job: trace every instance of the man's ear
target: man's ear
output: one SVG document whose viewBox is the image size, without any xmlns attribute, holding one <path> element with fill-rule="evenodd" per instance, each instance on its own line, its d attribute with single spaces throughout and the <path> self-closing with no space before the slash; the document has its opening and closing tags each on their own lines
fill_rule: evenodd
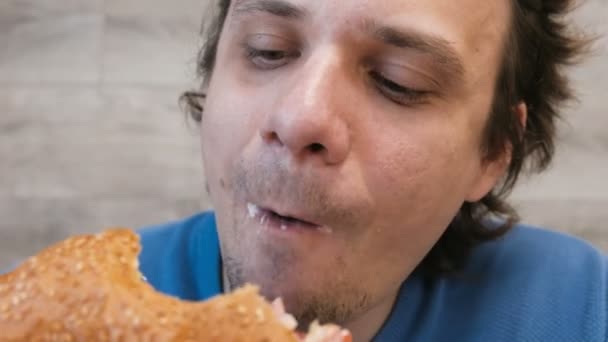
<svg viewBox="0 0 608 342">
<path fill-rule="evenodd" d="M 492 190 L 505 173 L 511 163 L 512 157 L 512 149 L 510 144 L 508 144 L 505 149 L 503 155 L 493 160 L 488 160 L 482 161 L 481 169 L 479 176 L 471 188 L 471 190 L 465 199 L 468 202 L 476 202 L 480 200 Z M 523 130 L 525 130 L 526 126 L 528 111 L 527 105 L 522 101 L 512 108 L 513 114 L 517 116 L 522 126 Z"/>
<path fill-rule="evenodd" d="M 513 108 L 514 114 L 518 116 L 522 129 L 522 133 L 526 130 L 528 113 L 528 108 L 525 102 L 521 101 Z"/>
</svg>

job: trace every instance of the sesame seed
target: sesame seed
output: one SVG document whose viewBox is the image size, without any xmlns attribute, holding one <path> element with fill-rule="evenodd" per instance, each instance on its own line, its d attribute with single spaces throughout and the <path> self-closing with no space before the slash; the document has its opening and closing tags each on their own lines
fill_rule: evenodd
<svg viewBox="0 0 608 342">
<path fill-rule="evenodd" d="M 34 256 L 29 259 L 29 262 L 31 265 L 35 265 L 37 262 L 37 258 L 38 257 Z"/>
<path fill-rule="evenodd" d="M 241 305 L 240 304 L 237 308 L 237 312 L 242 315 L 246 314 L 247 310 L 245 306 Z"/>
<path fill-rule="evenodd" d="M 263 310 L 261 308 L 257 308 L 255 312 L 258 324 L 259 323 L 263 323 L 265 320 L 265 316 Z"/>
</svg>

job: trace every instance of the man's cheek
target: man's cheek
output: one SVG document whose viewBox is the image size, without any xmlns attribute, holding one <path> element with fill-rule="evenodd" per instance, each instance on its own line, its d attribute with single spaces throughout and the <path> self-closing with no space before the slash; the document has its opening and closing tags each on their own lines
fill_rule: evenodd
<svg viewBox="0 0 608 342">
<path fill-rule="evenodd" d="M 440 211 L 446 211 L 446 204 L 454 202 L 454 198 L 459 196 L 453 187 L 458 180 L 458 167 L 452 163 L 440 161 L 443 159 L 451 159 L 445 155 L 437 154 L 431 158 L 420 157 L 402 161 L 403 167 L 390 170 L 391 177 L 382 178 L 387 182 L 396 181 L 392 183 L 386 183 L 377 188 L 384 189 L 391 189 L 382 193 L 384 206 L 388 211 L 386 215 L 390 222 L 402 222 L 406 225 L 418 226 L 432 224 L 427 220 L 446 215 Z M 451 204 L 447 207 L 455 206 Z"/>
<path fill-rule="evenodd" d="M 203 125 L 201 141 L 206 163 L 218 164 L 224 167 L 228 166 L 226 164 L 237 152 L 237 148 L 240 144 L 240 139 L 243 135 L 239 130 L 240 128 L 229 121 L 222 118 L 209 117 L 207 122 L 202 123 Z M 203 122 L 206 118 L 203 117 Z M 229 134 L 225 132 L 231 132 Z"/>
</svg>

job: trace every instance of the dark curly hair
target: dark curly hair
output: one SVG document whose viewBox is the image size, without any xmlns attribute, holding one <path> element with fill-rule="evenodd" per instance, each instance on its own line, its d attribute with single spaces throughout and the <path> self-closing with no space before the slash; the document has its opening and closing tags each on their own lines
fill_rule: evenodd
<svg viewBox="0 0 608 342">
<path fill-rule="evenodd" d="M 472 250 L 481 243 L 497 239 L 507 233 L 519 219 L 517 213 L 505 200 L 524 168 L 532 172 L 540 172 L 547 168 L 553 157 L 556 132 L 556 122 L 559 118 L 559 110 L 566 101 L 573 98 L 569 80 L 563 69 L 579 60 L 589 45 L 591 40 L 570 30 L 563 17 L 573 8 L 573 0 L 511 0 L 512 16 L 496 86 L 492 109 L 485 127 L 483 144 L 484 160 L 488 161 L 503 157 L 508 152 L 511 158 L 506 175 L 496 187 L 478 202 L 465 202 L 446 230 L 418 267 L 420 271 L 432 276 L 456 272 L 463 268 Z M 205 42 L 198 56 L 197 73 L 205 87 L 213 70 L 220 36 L 231 4 L 231 0 L 218 0 L 211 19 L 203 30 Z M 187 91 L 180 99 L 194 120 L 200 121 L 203 110 L 202 103 L 206 94 L 198 91 Z M 514 107 L 523 102 L 528 108 L 525 126 L 514 112 Z"/>
</svg>

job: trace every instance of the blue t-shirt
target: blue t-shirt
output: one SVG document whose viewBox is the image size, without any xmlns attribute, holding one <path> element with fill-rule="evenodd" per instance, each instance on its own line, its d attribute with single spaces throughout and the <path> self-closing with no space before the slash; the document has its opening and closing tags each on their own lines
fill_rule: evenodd
<svg viewBox="0 0 608 342">
<path fill-rule="evenodd" d="M 563 234 L 525 226 L 517 226 L 502 239 L 484 244 L 475 250 L 464 272 L 458 276 L 442 277 L 430 280 L 414 273 L 403 284 L 389 317 L 373 341 L 607 341 L 607 324 L 608 270 L 605 255 L 582 240 Z M 221 261 L 215 219 L 213 213 L 203 213 L 185 220 L 139 230 L 143 248 L 140 258 L 142 272 L 157 290 L 183 299 L 203 300 L 222 292 Z"/>
</svg>

